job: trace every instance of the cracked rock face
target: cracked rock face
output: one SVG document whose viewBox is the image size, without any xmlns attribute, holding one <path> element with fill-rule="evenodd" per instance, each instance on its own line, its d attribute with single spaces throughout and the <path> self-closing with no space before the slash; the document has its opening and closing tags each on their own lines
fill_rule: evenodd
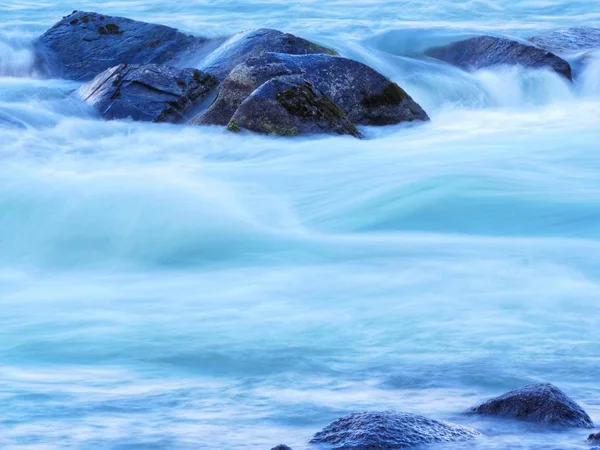
<svg viewBox="0 0 600 450">
<path fill-rule="evenodd" d="M 477 431 L 470 428 L 442 421 L 438 421 L 414 414 L 394 412 L 362 412 L 348 415 L 337 420 L 318 433 L 311 439 L 310 444 L 324 447 L 331 450 L 357 450 L 400 449 L 429 444 L 464 441 L 475 438 L 480 435 Z"/>
<path fill-rule="evenodd" d="M 145 64 L 150 63 L 163 64 L 173 61 L 185 52 L 189 52 L 203 44 L 205 39 L 186 35 L 175 29 L 166 26 L 146 23 L 120 17 L 113 17 L 94 13 L 77 11 L 61 20 L 39 38 L 36 43 L 39 63 L 49 75 L 68 79 L 86 81 L 91 79 L 105 70 L 120 64 Z"/>
<path fill-rule="evenodd" d="M 425 121 L 429 119 L 421 107 L 403 90 L 394 82 L 366 65 L 349 59 L 322 54 L 304 55 L 271 54 L 251 59 L 237 66 L 222 83 L 218 97 L 208 110 L 193 121 L 197 124 L 208 124 L 227 125 L 243 102 L 265 83 L 278 77 L 297 75 L 303 78 L 332 101 L 344 114 L 349 121 L 358 125 L 386 125 L 414 121 Z"/>
<path fill-rule="evenodd" d="M 345 115 L 333 101 L 304 78 L 296 75 L 273 78 L 263 84 L 248 97 L 239 107 L 227 127 L 232 131 L 237 131 L 245 129 L 260 133 L 275 134 L 282 136 L 291 136 L 311 134 L 327 134 L 350 135 L 356 137 L 362 137 L 352 122 L 347 119 Z"/>
<path fill-rule="evenodd" d="M 572 79 L 571 67 L 568 62 L 548 51 L 529 45 L 507 39 L 489 36 L 481 36 L 453 43 L 449 45 L 430 49 L 426 51 L 426 55 L 446 62 L 466 70 L 474 70 L 503 65 L 519 65 L 527 68 L 540 69 L 546 68 L 554 71 L 568 79 Z"/>
<path fill-rule="evenodd" d="M 574 401 L 558 388 L 550 384 L 538 384 L 528 386 L 515 390 L 470 409 L 467 413 L 506 417 L 548 425 L 578 428 L 594 428 L 594 424 L 586 412 Z"/>
<path fill-rule="evenodd" d="M 116 119 L 129 118 L 140 121 L 177 123 L 187 120 L 187 115 L 199 101 L 218 85 L 217 80 L 212 76 L 193 69 L 181 69 L 168 66 L 151 64 L 139 65 L 130 65 L 122 64 L 106 71 L 81 87 L 78 92 L 86 102 L 94 106 L 105 119 Z"/>
</svg>

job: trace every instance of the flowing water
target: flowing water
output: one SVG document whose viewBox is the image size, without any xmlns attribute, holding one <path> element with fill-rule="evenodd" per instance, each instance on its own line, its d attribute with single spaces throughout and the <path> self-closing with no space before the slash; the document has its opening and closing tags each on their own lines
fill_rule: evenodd
<svg viewBox="0 0 600 450">
<path fill-rule="evenodd" d="M 478 401 L 531 382 L 552 381 L 577 400 L 600 423 L 600 60 L 593 55 L 572 86 L 553 73 L 505 67 L 468 74 L 420 56 L 423 49 L 456 37 L 486 32 L 522 38 L 570 25 L 600 26 L 600 4 L 595 0 L 249 0 L 132 1 L 0 0 L 0 448 L 5 449 L 268 449 L 282 441 L 300 450 L 313 433 L 342 414 L 359 410 L 396 409 L 471 424 L 488 435 L 467 448 L 492 449 L 584 449 L 587 431 L 542 430 L 505 421 L 484 421 L 460 416 L 463 410 Z M 254 27 L 274 27 L 331 46 L 343 55 L 366 62 L 400 83 L 432 116 L 429 124 L 365 129 L 366 141 L 345 137 L 280 138 L 232 134 L 218 128 L 101 121 L 72 95 L 76 82 L 40 79 L 33 69 L 32 40 L 74 8 L 167 24 L 200 35 L 219 36 Z"/>
</svg>

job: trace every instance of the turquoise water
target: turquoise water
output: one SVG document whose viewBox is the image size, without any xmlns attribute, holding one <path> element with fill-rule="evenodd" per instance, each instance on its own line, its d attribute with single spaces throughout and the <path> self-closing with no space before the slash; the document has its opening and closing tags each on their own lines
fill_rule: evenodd
<svg viewBox="0 0 600 450">
<path fill-rule="evenodd" d="M 466 1 L 152 1 L 20 1 L 0 2 L 0 116 L 20 127 L 0 125 L 0 446 L 4 449 L 268 449 L 282 441 L 300 450 L 313 433 L 340 415 L 357 410 L 397 409 L 472 424 L 488 436 L 467 448 L 490 449 L 585 449 L 586 431 L 546 431 L 502 421 L 480 421 L 459 416 L 461 411 L 480 400 L 530 382 L 552 381 L 581 403 L 595 420 L 600 423 L 600 154 L 600 58 L 593 59 L 572 87 L 552 73 L 506 67 L 467 74 L 418 56 L 427 46 L 481 31 L 521 38 L 570 25 L 600 26 L 600 3 L 580 0 Z M 197 34 L 218 36 L 253 27 L 274 27 L 312 39 L 371 65 L 400 83 L 431 114 L 430 124 L 364 129 L 365 141 L 342 137 L 286 139 L 231 134 L 217 127 L 190 127 L 101 121 L 70 95 L 77 83 L 38 79 L 32 68 L 31 40 L 75 8 L 169 24 Z"/>
</svg>

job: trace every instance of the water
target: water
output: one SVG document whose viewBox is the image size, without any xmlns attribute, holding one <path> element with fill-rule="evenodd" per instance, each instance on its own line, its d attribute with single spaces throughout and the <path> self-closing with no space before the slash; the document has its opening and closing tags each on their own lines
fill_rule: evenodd
<svg viewBox="0 0 600 450">
<path fill-rule="evenodd" d="M 288 1 L 12 1 L 0 3 L 0 445 L 4 449 L 267 449 L 283 441 L 299 450 L 310 436 L 339 415 L 359 410 L 397 409 L 471 424 L 489 436 L 467 448 L 492 449 L 584 449 L 587 431 L 547 431 L 503 421 L 483 421 L 461 417 L 460 412 L 478 401 L 530 382 L 551 381 L 566 390 L 600 423 L 600 227 L 600 58 L 595 55 L 572 87 L 550 72 L 503 68 L 468 74 L 418 57 L 424 47 L 479 32 L 524 37 L 570 25 L 600 26 L 600 4 L 594 0 Z M 168 24 L 198 34 L 216 36 L 262 25 L 296 33 L 370 64 L 400 83 L 432 116 L 431 124 L 364 129 L 367 140 L 338 137 L 288 139 L 233 135 L 217 127 L 190 127 L 102 121 L 70 95 L 77 83 L 39 79 L 32 67 L 31 40 L 73 9 L 90 10 Z"/>
</svg>

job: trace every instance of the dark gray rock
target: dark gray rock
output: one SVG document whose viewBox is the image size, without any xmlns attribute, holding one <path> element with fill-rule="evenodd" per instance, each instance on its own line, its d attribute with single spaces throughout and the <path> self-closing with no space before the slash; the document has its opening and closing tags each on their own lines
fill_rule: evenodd
<svg viewBox="0 0 600 450">
<path fill-rule="evenodd" d="M 291 448 L 286 445 L 279 445 L 270 450 L 292 450 Z"/>
<path fill-rule="evenodd" d="M 282 136 L 291 136 L 313 134 L 327 134 L 350 135 L 356 137 L 362 137 L 353 123 L 348 120 L 338 106 L 324 94 L 301 76 L 291 75 L 272 79 L 263 84 L 246 99 L 239 107 L 228 125 L 228 129 L 235 132 L 241 129 L 245 129 L 260 133 L 275 134 Z"/>
<path fill-rule="evenodd" d="M 300 75 L 335 103 L 342 111 L 351 123 L 365 125 L 386 125 L 404 122 L 429 120 L 427 114 L 411 97 L 394 82 L 364 64 L 344 58 L 321 54 L 306 55 L 302 56 L 270 53 L 258 58 L 253 58 L 237 66 L 222 84 L 217 98 L 211 107 L 193 122 L 199 124 L 228 124 L 244 100 L 264 83 L 274 78 L 289 75 Z"/>
<path fill-rule="evenodd" d="M 120 64 L 144 64 L 149 63 L 164 64 L 174 61 L 185 53 L 189 54 L 202 48 L 206 39 L 186 35 L 174 29 L 165 26 L 145 23 L 119 17 L 112 17 L 90 12 L 80 12 L 76 11 L 60 21 L 40 37 L 36 43 L 40 64 L 49 75 L 76 80 L 89 80 L 105 70 Z"/>
<path fill-rule="evenodd" d="M 399 449 L 428 444 L 461 441 L 472 439 L 479 436 L 478 432 L 470 428 L 446 422 L 434 420 L 418 415 L 405 413 L 391 412 L 366 412 L 353 414 L 340 418 L 318 433 L 311 439 L 310 444 L 323 445 L 332 450 L 358 450 Z"/>
<path fill-rule="evenodd" d="M 600 445 L 600 433 L 595 433 L 597 434 L 591 434 L 588 438 L 588 442 L 592 444 L 595 444 Z"/>
<path fill-rule="evenodd" d="M 212 76 L 193 69 L 181 69 L 163 65 L 148 64 L 144 65 L 129 65 L 123 64 L 107 70 L 80 88 L 79 93 L 84 100 L 95 107 L 105 119 L 113 119 L 130 118 L 141 121 L 178 123 L 186 120 L 186 116 L 196 104 L 218 85 L 217 80 Z"/>
<path fill-rule="evenodd" d="M 583 409 L 563 392 L 552 384 L 541 384 L 531 385 L 515 390 L 470 409 L 469 413 L 506 417 L 549 425 L 579 428 L 595 428 L 592 420 Z"/>
<path fill-rule="evenodd" d="M 466 70 L 474 70 L 501 65 L 519 65 L 524 67 L 537 69 L 546 68 L 552 70 L 572 81 L 571 67 L 568 62 L 548 51 L 512 40 L 489 36 L 481 36 L 453 43 L 449 45 L 430 49 L 426 51 L 426 55 L 449 63 Z"/>
<path fill-rule="evenodd" d="M 530 38 L 530 41 L 541 48 L 556 53 L 566 53 L 579 51 L 596 49 L 600 48 L 600 29 L 596 28 L 582 27 L 576 27 L 556 31 L 543 35 L 541 35 Z"/>
<path fill-rule="evenodd" d="M 224 42 L 210 53 L 193 65 L 215 76 L 221 81 L 238 65 L 252 58 L 259 57 L 270 52 L 295 55 L 322 54 L 337 55 L 335 51 L 296 36 L 271 29 L 259 29 L 237 34 Z"/>
</svg>

